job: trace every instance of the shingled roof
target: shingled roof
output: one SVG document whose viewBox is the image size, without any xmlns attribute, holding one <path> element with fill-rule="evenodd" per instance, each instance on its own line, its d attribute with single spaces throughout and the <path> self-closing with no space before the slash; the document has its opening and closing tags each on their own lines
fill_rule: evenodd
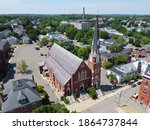
<svg viewBox="0 0 150 130">
<path fill-rule="evenodd" d="M 32 80 L 25 79 L 21 79 L 19 80 L 18 80 L 11 82 L 6 85 L 4 91 L 3 89 L 3 93 L 4 97 L 6 94 L 6 96 L 3 103 L 2 104 L 2 112 L 10 112 L 10 111 L 15 109 L 18 108 L 25 106 L 31 103 L 33 103 L 37 101 L 41 101 L 41 98 L 37 90 L 33 89 L 37 86 L 36 85 Z M 20 103 L 20 100 L 22 100 L 25 99 L 25 102 L 24 103 Z"/>
<path fill-rule="evenodd" d="M 5 45 L 6 45 L 7 41 L 8 40 L 0 40 L 0 51 L 2 51 L 3 50 Z"/>
<path fill-rule="evenodd" d="M 69 81 L 72 76 L 77 70 L 80 65 L 83 61 L 83 60 L 79 58 L 63 48 L 56 44 L 54 44 L 51 48 L 48 54 L 48 57 L 45 62 L 47 67 L 52 70 L 55 75 L 59 81 L 60 81 L 62 85 L 64 85 Z"/>
</svg>

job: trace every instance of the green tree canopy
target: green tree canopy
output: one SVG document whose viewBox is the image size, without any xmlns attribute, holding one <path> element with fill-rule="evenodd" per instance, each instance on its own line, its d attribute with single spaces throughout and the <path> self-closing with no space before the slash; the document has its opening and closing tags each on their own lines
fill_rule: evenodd
<svg viewBox="0 0 150 130">
<path fill-rule="evenodd" d="M 109 36 L 108 32 L 104 31 L 100 31 L 100 37 L 103 39 L 109 39 Z"/>
<path fill-rule="evenodd" d="M 87 93 L 94 99 L 98 98 L 97 97 L 96 88 L 94 87 L 90 87 L 87 89 Z"/>
<path fill-rule="evenodd" d="M 124 81 L 128 83 L 131 81 L 132 77 L 130 75 L 126 75 L 124 78 Z"/>
<path fill-rule="evenodd" d="M 109 69 L 114 66 L 113 65 L 112 63 L 108 61 L 104 61 L 103 65 L 102 63 L 103 68 L 108 69 Z"/>
<path fill-rule="evenodd" d="M 18 64 L 17 68 L 20 73 L 25 73 L 27 68 L 28 68 L 28 66 L 25 61 L 26 60 L 20 60 L 22 61 Z"/>
<path fill-rule="evenodd" d="M 66 107 L 62 104 L 56 103 L 58 104 L 53 104 L 42 106 L 33 110 L 33 113 L 69 113 L 69 112 Z"/>
<path fill-rule="evenodd" d="M 127 57 L 122 54 L 118 54 L 114 57 L 114 61 L 115 65 L 117 65 L 127 63 L 128 59 Z"/>
</svg>

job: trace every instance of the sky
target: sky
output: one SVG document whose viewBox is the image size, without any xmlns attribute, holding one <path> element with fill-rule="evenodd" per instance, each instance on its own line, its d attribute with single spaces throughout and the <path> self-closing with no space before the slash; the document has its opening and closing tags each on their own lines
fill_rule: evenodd
<svg viewBox="0 0 150 130">
<path fill-rule="evenodd" d="M 89 14 L 96 14 L 98 10 L 99 15 L 100 14 L 143 14 L 150 15 L 150 0 L 0 0 L 0 14 L 81 14 L 82 12 L 82 8 L 85 7 L 86 9 L 86 13 Z"/>
</svg>

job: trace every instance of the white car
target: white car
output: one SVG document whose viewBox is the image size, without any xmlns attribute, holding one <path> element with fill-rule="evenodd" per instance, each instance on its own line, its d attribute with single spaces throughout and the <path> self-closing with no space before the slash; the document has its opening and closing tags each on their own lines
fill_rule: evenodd
<svg viewBox="0 0 150 130">
<path fill-rule="evenodd" d="M 137 99 L 138 98 L 138 94 L 136 92 L 133 96 L 134 99 Z"/>
</svg>

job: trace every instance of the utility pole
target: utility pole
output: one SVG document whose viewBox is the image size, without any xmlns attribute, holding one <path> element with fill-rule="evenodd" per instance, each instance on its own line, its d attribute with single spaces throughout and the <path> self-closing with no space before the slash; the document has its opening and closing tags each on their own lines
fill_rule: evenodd
<svg viewBox="0 0 150 130">
<path fill-rule="evenodd" d="M 120 101 L 122 94 L 122 90 L 119 95 L 118 104 L 118 108 L 120 105 Z"/>
</svg>

